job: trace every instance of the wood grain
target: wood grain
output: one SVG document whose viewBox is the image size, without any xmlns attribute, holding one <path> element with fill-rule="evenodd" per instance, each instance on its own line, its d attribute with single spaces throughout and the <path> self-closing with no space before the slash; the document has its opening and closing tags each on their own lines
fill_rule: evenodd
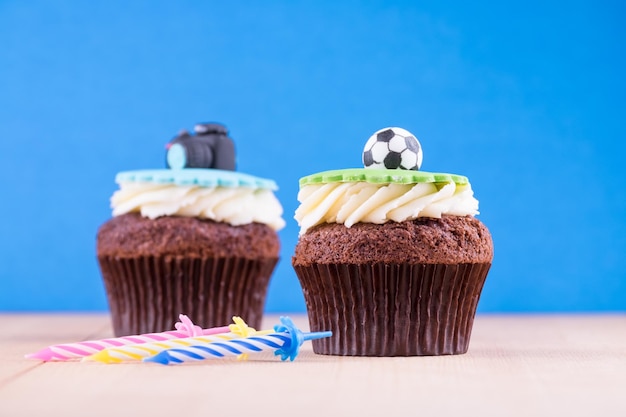
<svg viewBox="0 0 626 417">
<path fill-rule="evenodd" d="M 306 343 L 295 362 L 283 362 L 269 353 L 251 355 L 248 361 L 216 360 L 180 366 L 136 364 L 109 365 L 77 362 L 41 363 L 24 359 L 24 355 L 51 344 L 112 336 L 108 315 L 0 315 L 0 416 L 84 416 L 139 415 L 172 416 L 246 415 L 349 416 L 399 415 L 422 416 L 473 415 L 490 416 L 626 416 L 626 315 L 548 316 L 498 316 L 480 315 L 476 318 L 469 353 L 457 356 L 395 358 L 359 358 L 315 355 Z M 306 317 L 291 315 L 303 330 L 308 329 Z M 277 315 L 264 318 L 264 329 L 277 322 Z"/>
</svg>

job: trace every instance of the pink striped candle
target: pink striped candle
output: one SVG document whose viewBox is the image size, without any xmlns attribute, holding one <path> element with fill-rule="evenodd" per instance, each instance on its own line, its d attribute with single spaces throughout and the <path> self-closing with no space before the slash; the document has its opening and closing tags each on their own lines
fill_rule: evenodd
<svg viewBox="0 0 626 417">
<path fill-rule="evenodd" d="M 186 316 L 182 314 L 179 316 L 180 321 L 175 324 L 176 330 L 157 333 L 153 333 L 104 339 L 65 344 L 61 344 L 49 346 L 35 353 L 25 355 L 29 359 L 35 359 L 43 361 L 65 361 L 92 355 L 106 348 L 148 343 L 206 335 L 210 335 L 223 333 L 227 333 L 231 331 L 229 326 L 217 327 L 205 329 L 193 324 L 191 320 Z M 233 317 L 237 324 L 241 318 Z"/>
</svg>

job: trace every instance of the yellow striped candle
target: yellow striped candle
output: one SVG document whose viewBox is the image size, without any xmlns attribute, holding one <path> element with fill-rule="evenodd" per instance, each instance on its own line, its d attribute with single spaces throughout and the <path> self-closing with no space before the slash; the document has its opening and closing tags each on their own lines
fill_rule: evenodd
<svg viewBox="0 0 626 417">
<path fill-rule="evenodd" d="M 210 343 L 221 342 L 258 335 L 265 335 L 273 332 L 273 330 L 257 331 L 249 326 L 239 317 L 233 317 L 234 324 L 228 325 L 230 332 L 204 336 L 200 336 L 178 339 L 173 339 L 149 343 L 130 345 L 108 348 L 102 350 L 92 355 L 85 357 L 82 361 L 95 361 L 103 363 L 111 364 L 132 361 L 140 361 L 144 358 L 153 356 L 167 349 L 188 347 L 202 343 Z"/>
</svg>

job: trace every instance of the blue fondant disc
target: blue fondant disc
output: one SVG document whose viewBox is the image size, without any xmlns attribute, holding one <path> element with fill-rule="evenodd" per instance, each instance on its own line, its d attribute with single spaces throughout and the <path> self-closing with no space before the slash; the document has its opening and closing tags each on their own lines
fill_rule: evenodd
<svg viewBox="0 0 626 417">
<path fill-rule="evenodd" d="M 115 180 L 117 183 L 126 182 L 146 182 L 163 184 L 192 185 L 203 187 L 243 187 L 276 190 L 278 189 L 276 183 L 272 180 L 257 177 L 250 175 L 232 171 L 213 169 L 189 168 L 191 169 L 177 169 L 145 170 L 127 171 L 118 173 Z"/>
</svg>

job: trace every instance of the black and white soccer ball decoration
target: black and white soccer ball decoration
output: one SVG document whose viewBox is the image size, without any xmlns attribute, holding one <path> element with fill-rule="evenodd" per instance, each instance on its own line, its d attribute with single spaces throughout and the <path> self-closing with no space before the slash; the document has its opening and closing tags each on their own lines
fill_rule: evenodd
<svg viewBox="0 0 626 417">
<path fill-rule="evenodd" d="M 363 162 L 365 168 L 419 170 L 421 166 L 423 155 L 421 145 L 415 136 L 406 130 L 398 127 L 388 127 L 375 132 L 368 140 L 365 145 L 362 158 Z"/>
</svg>

